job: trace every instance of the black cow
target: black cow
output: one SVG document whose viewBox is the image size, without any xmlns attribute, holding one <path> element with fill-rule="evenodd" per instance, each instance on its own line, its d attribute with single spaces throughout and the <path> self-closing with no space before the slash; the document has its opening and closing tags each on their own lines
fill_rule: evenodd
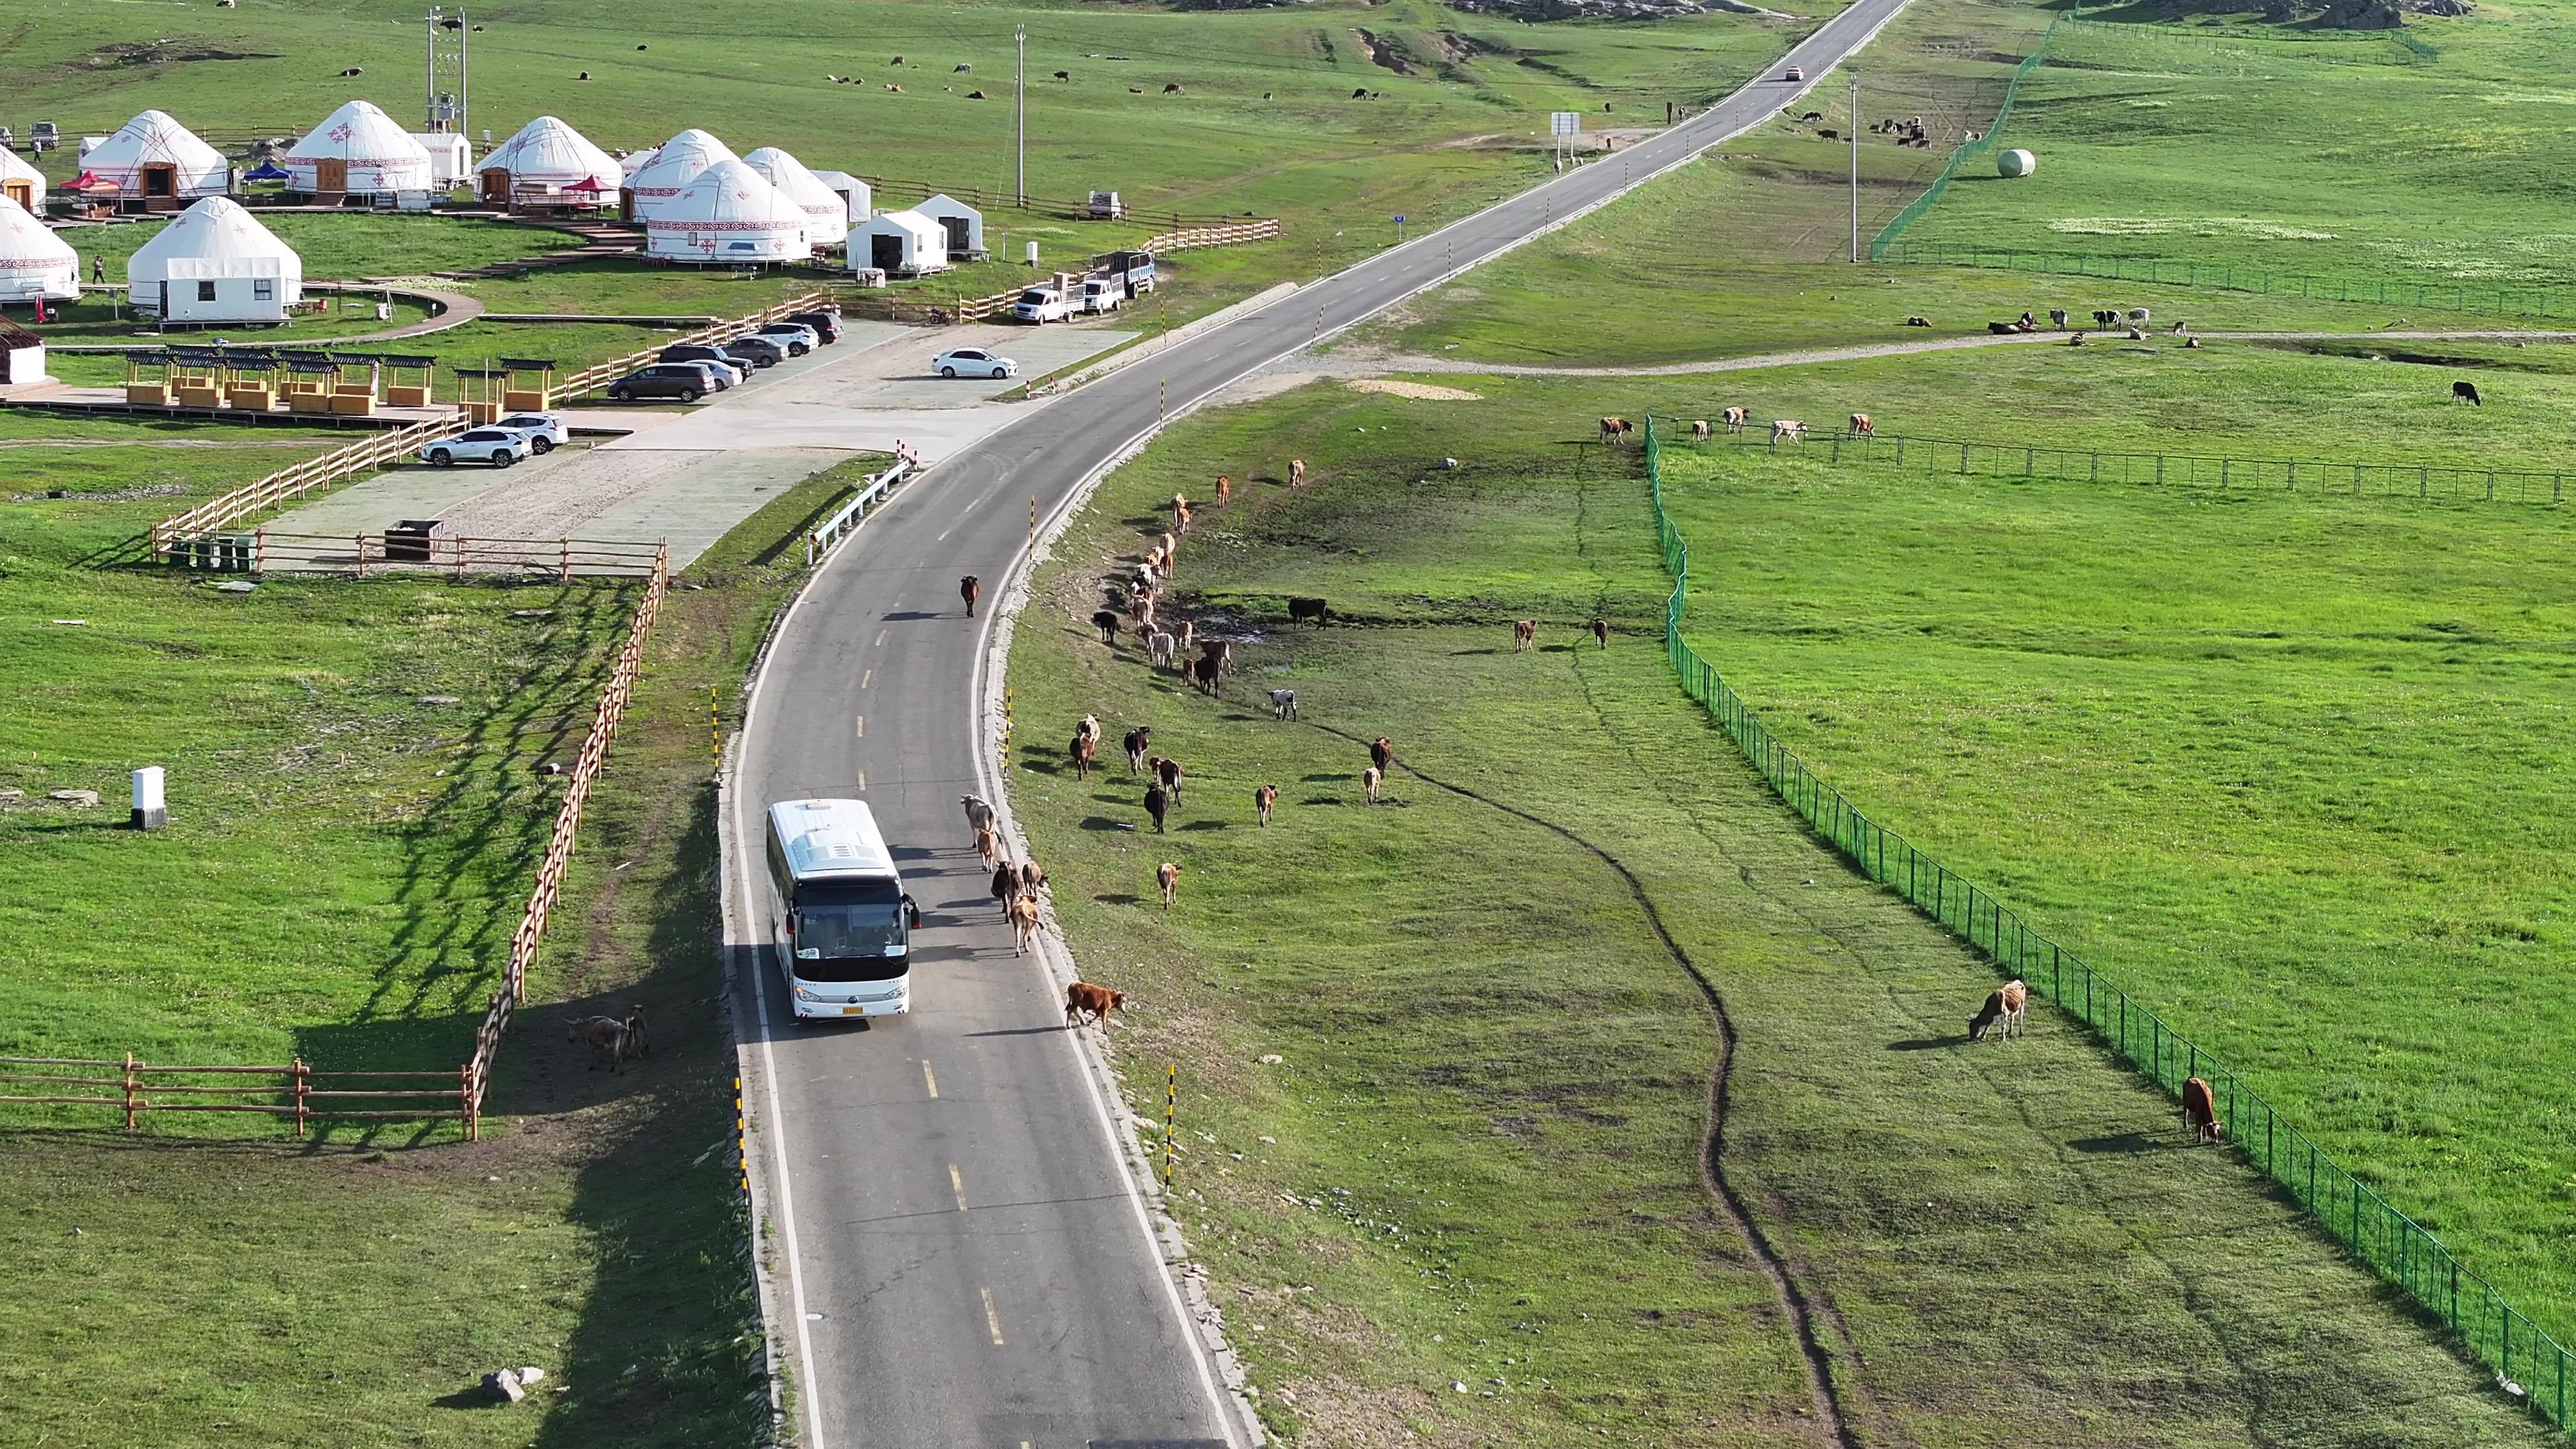
<svg viewBox="0 0 2576 1449">
<path fill-rule="evenodd" d="M 1194 686 L 1204 693 L 1214 695 L 1217 691 L 1224 659 L 1217 656 L 1202 656 L 1191 664 L 1191 676 Z"/>
<path fill-rule="evenodd" d="M 1119 617 L 1115 612 L 1106 609 L 1095 612 L 1091 617 L 1091 622 L 1100 633 L 1101 641 L 1105 644 L 1114 646 L 1120 623 Z"/>
<path fill-rule="evenodd" d="M 2477 388 L 2472 382 L 2465 380 L 2457 380 L 2452 385 L 2452 394 L 2455 400 L 2465 400 L 2482 408 L 2482 400 Z"/>
<path fill-rule="evenodd" d="M 1330 620 L 1332 613 L 1325 599 L 1317 597 L 1301 597 L 1293 596 L 1286 599 L 1291 622 L 1310 621 L 1319 625 Z"/>
</svg>

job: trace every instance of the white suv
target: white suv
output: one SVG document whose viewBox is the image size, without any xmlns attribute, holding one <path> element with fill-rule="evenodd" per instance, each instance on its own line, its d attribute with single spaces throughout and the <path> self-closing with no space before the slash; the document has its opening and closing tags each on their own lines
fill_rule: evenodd
<svg viewBox="0 0 2576 1449">
<path fill-rule="evenodd" d="M 486 462 L 495 467 L 506 468 L 529 456 L 532 450 L 526 435 L 514 430 L 495 426 L 474 428 L 456 437 L 435 442 L 424 448 L 418 457 L 434 466 L 445 467 L 461 460 Z"/>
<path fill-rule="evenodd" d="M 821 339 L 813 329 L 798 323 L 781 322 L 766 325 L 758 329 L 754 335 L 770 340 L 793 356 L 807 355 L 820 345 Z"/>
<path fill-rule="evenodd" d="M 541 455 L 569 442 L 569 429 L 558 416 L 546 413 L 521 413 L 503 417 L 492 426 L 518 432 L 525 435 L 534 454 Z"/>
<path fill-rule="evenodd" d="M 959 348 L 940 355 L 932 364 L 933 370 L 944 379 L 980 374 L 995 379 L 1012 377 L 1019 370 L 1016 362 L 981 349 Z"/>
</svg>

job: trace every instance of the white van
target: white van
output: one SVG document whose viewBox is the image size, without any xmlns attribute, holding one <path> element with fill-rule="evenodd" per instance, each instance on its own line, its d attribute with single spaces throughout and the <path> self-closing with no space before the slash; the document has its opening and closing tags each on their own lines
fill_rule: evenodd
<svg viewBox="0 0 2576 1449">
<path fill-rule="evenodd" d="M 1103 278 L 1091 278 L 1082 283 L 1078 310 L 1083 314 L 1102 314 L 1118 311 L 1125 299 L 1125 288 L 1121 282 Z"/>
<path fill-rule="evenodd" d="M 1013 308 L 1013 316 L 1018 320 L 1040 325 L 1050 322 L 1069 321 L 1073 313 L 1073 305 L 1055 286 L 1031 287 L 1022 293 Z"/>
</svg>

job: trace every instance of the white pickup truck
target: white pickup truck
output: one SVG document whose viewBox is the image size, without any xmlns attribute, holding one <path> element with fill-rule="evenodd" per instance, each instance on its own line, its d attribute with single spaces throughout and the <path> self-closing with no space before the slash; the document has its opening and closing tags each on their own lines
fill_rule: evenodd
<svg viewBox="0 0 2576 1449">
<path fill-rule="evenodd" d="M 1013 306 L 1012 315 L 1017 320 L 1038 325 L 1071 320 L 1075 304 L 1053 285 L 1026 289 Z"/>
<path fill-rule="evenodd" d="M 1095 277 L 1085 280 L 1081 285 L 1077 310 L 1084 315 L 1112 313 L 1120 309 L 1126 299 L 1124 283 L 1116 280 Z"/>
</svg>

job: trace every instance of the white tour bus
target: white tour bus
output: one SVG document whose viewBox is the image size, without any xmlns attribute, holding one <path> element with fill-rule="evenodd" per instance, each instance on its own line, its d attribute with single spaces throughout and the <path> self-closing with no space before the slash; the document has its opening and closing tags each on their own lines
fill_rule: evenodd
<svg viewBox="0 0 2576 1449">
<path fill-rule="evenodd" d="M 796 1017 L 871 1017 L 901 1015 L 909 1011 L 909 934 L 920 919 L 866 803 L 843 799 L 807 799 L 775 803 L 768 810 L 767 858 L 777 904 L 772 937 Z"/>
</svg>

